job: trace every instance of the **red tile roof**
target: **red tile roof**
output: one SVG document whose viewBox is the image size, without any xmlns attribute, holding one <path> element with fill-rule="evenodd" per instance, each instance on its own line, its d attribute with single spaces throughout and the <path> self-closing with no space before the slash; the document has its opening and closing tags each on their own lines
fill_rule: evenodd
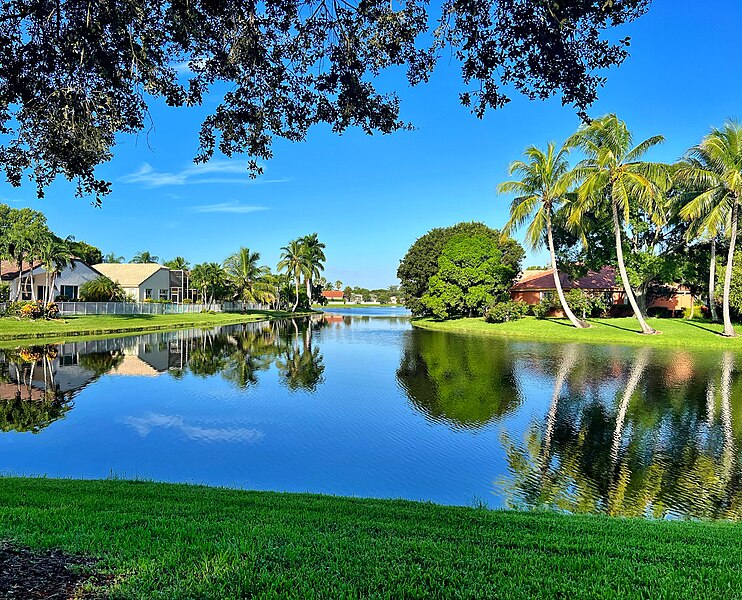
<svg viewBox="0 0 742 600">
<path fill-rule="evenodd" d="M 596 291 L 619 291 L 623 289 L 616 279 L 616 269 L 611 266 L 604 266 L 599 272 L 591 271 L 585 276 L 574 282 L 564 273 L 559 274 L 562 287 L 567 290 L 575 288 Z M 511 291 L 530 291 L 551 290 L 555 289 L 553 269 L 549 270 L 526 272 L 522 278 L 511 287 Z"/>
<path fill-rule="evenodd" d="M 344 294 L 343 295 L 343 291 L 326 290 L 322 292 L 322 296 L 329 299 L 342 299 Z"/>
<path fill-rule="evenodd" d="M 555 289 L 553 269 L 539 271 L 526 271 L 523 275 L 511 288 L 512 291 L 521 291 L 548 290 Z M 559 277 L 563 288 L 567 289 L 571 288 L 571 283 L 568 277 L 564 274 L 560 272 Z"/>
<path fill-rule="evenodd" d="M 18 275 L 18 266 L 16 261 L 1 260 L 0 263 L 0 275 L 3 280 L 10 280 L 15 279 Z M 22 267 L 22 271 L 27 271 L 32 265 L 32 264 L 24 260 Z M 40 261 L 34 261 L 33 264 L 33 268 L 37 267 L 41 264 Z"/>
</svg>

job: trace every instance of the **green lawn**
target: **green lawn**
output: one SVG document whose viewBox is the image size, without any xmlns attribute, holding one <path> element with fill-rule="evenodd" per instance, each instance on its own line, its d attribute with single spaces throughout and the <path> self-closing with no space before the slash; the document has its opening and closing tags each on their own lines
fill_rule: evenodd
<svg viewBox="0 0 742 600">
<path fill-rule="evenodd" d="M 559 598 L 734 599 L 742 595 L 742 526 L 728 523 L 656 522 L 598 517 L 498 511 L 408 502 L 230 490 L 192 486 L 135 482 L 0 478 L 0 538 L 37 549 L 56 548 L 101 558 L 101 568 L 116 574 L 112 598 L 277 598 L 453 598 L 514 599 Z"/>
<path fill-rule="evenodd" d="M 282 311 L 252 310 L 245 314 L 237 313 L 201 313 L 170 315 L 99 315 L 63 317 L 57 320 L 24 320 L 7 317 L 0 318 L 0 340 L 58 337 L 62 335 L 95 335 L 206 326 L 239 323 L 294 316 L 302 316 L 310 313 L 293 313 Z"/>
<path fill-rule="evenodd" d="M 447 321 L 438 321 L 431 319 L 416 319 L 412 321 L 413 326 L 433 330 L 458 333 L 487 335 L 547 342 L 578 342 L 608 344 L 657 346 L 683 346 L 701 348 L 728 348 L 742 350 L 742 338 L 726 338 L 721 335 L 723 328 L 721 324 L 698 320 L 689 321 L 684 319 L 663 319 L 651 318 L 647 320 L 650 325 L 662 333 L 658 335 L 641 335 L 638 323 L 634 318 L 590 319 L 591 329 L 576 330 L 566 319 L 553 319 L 539 320 L 533 317 L 527 317 L 518 321 L 496 324 L 487 323 L 481 318 L 466 318 Z M 737 331 L 742 334 L 742 328 L 737 327 Z"/>
</svg>

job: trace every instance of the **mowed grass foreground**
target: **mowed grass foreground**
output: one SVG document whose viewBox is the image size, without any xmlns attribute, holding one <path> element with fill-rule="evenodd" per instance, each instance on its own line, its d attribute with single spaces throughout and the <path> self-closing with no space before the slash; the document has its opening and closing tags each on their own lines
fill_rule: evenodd
<svg viewBox="0 0 742 600">
<path fill-rule="evenodd" d="M 608 345 L 635 345 L 665 347 L 672 346 L 742 350 L 742 328 L 735 328 L 741 337 L 729 338 L 722 336 L 723 324 L 700 320 L 648 318 L 647 322 L 660 333 L 656 335 L 642 335 L 637 320 L 633 318 L 587 319 L 591 326 L 587 329 L 576 329 L 565 319 L 550 318 L 541 320 L 531 317 L 504 323 L 487 323 L 481 317 L 456 319 L 441 321 L 427 318 L 413 319 L 413 326 L 425 329 L 455 333 L 475 334 L 526 340 L 563 343 L 570 342 L 598 343 Z"/>
<path fill-rule="evenodd" d="M 497 511 L 409 502 L 230 490 L 195 486 L 138 482 L 0 478 L 0 538 L 37 549 L 54 548 L 101 558 L 100 569 L 115 575 L 108 592 L 112 598 L 442 598 L 524 599 L 545 598 L 594 599 L 599 598 L 736 599 L 742 594 L 742 527 L 731 523 L 655 522 L 600 517 Z"/>
<path fill-rule="evenodd" d="M 284 311 L 252 310 L 245 313 L 207 313 L 148 315 L 104 315 L 70 316 L 52 320 L 31 320 L 6 317 L 0 319 L 0 340 L 55 337 L 62 335 L 92 335 L 163 330 L 187 327 L 197 327 L 221 325 L 258 321 L 267 319 L 303 316 L 311 313 L 293 313 Z"/>
</svg>

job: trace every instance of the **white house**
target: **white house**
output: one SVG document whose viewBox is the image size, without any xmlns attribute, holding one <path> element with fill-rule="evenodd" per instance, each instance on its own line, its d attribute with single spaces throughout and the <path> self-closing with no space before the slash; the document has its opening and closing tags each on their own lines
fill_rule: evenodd
<svg viewBox="0 0 742 600">
<path fill-rule="evenodd" d="M 133 296 L 139 303 L 148 300 L 170 300 L 170 271 L 167 267 L 154 263 L 146 263 L 142 264 L 134 263 L 119 264 L 111 263 L 96 264 L 94 268 L 103 275 L 120 284 L 127 296 Z"/>
<path fill-rule="evenodd" d="M 79 288 L 87 282 L 95 279 L 101 275 L 96 269 L 79 259 L 72 259 L 69 264 L 65 267 L 54 277 L 50 277 L 49 282 L 53 287 L 51 295 L 47 295 L 47 271 L 42 265 L 36 264 L 29 273 L 30 267 L 22 271 L 20 276 L 16 275 L 11 281 L 10 298 L 16 298 L 20 287 L 22 300 L 45 300 L 50 297 L 53 301 L 60 296 L 72 300 L 79 299 Z"/>
</svg>

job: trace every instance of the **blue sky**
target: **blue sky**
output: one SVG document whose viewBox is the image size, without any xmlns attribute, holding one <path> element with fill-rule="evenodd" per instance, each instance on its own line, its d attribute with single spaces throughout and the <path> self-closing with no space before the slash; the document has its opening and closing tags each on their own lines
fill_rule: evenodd
<svg viewBox="0 0 742 600">
<path fill-rule="evenodd" d="M 16 189 L 2 183 L 0 201 L 44 211 L 53 230 L 63 236 L 69 235 L 130 258 L 139 250 L 148 250 L 164 260 L 181 254 L 192 262 L 221 261 L 242 244 L 260 252 L 266 264 L 275 267 L 281 247 L 294 237 L 316 231 L 327 246 L 326 277 L 352 285 L 381 288 L 396 282 L 396 267 L 412 241 L 433 227 L 450 225 L 463 220 L 480 220 L 495 228 L 505 224 L 509 199 L 495 194 L 496 185 L 507 178 L 507 166 L 529 144 L 544 145 L 551 140 L 562 141 L 580 124 L 571 107 L 562 107 L 558 100 L 530 101 L 513 94 L 513 102 L 479 120 L 457 102 L 463 87 L 456 66 L 443 60 L 430 83 L 414 88 L 398 85 L 403 117 L 413 122 L 417 130 L 373 137 L 354 130 L 337 137 L 324 126 L 314 128 L 305 143 L 274 142 L 274 156 L 258 181 L 248 179 L 244 160 L 217 157 L 207 166 L 193 166 L 199 122 L 214 103 L 192 109 L 170 109 L 157 102 L 151 109 L 155 128 L 146 135 L 122 138 L 113 160 L 98 172 L 114 182 L 114 190 L 100 209 L 74 197 L 71 186 L 61 181 L 50 188 L 44 200 L 36 200 L 32 186 Z M 727 117 L 741 117 L 742 84 L 738 50 L 742 5 L 736 0 L 720 0 L 701 5 L 691 0 L 655 0 L 648 14 L 618 32 L 632 37 L 631 55 L 621 68 L 608 71 L 608 82 L 590 113 L 595 116 L 613 111 L 626 121 L 638 140 L 657 133 L 665 135 L 668 141 L 651 155 L 651 159 L 672 161 Z M 526 264 L 545 263 L 545 254 L 530 252 Z"/>
</svg>

